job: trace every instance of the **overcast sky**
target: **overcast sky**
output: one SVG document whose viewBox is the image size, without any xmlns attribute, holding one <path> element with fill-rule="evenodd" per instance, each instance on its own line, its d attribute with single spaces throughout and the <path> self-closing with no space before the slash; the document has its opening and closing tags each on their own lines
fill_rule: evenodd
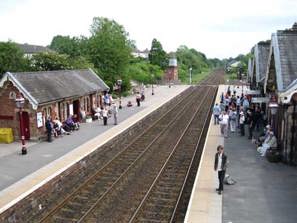
<svg viewBox="0 0 297 223">
<path fill-rule="evenodd" d="M 202 52 L 209 58 L 217 57 L 219 58 L 234 57 L 241 53 L 248 53 L 253 45 L 262 40 L 270 39 L 271 33 L 277 30 L 291 27 L 297 19 L 297 0 L 0 0 L 0 41 L 11 40 L 20 43 L 27 43 L 39 45 L 49 45 L 54 35 L 88 36 L 93 17 L 106 17 L 114 20 L 125 27 L 126 31 L 130 34 L 130 38 L 136 41 L 136 45 L 140 49 L 150 48 L 152 39 L 156 38 L 160 41 L 167 52 L 176 50 L 182 44 Z"/>
</svg>

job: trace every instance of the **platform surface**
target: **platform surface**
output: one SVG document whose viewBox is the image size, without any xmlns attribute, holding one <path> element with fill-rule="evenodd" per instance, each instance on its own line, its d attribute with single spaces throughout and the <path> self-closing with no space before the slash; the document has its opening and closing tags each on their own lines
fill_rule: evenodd
<svg viewBox="0 0 297 223">
<path fill-rule="evenodd" d="M 219 130 L 219 126 L 213 124 L 213 118 L 212 118 L 202 158 L 195 181 L 186 216 L 185 222 L 192 223 L 272 223 L 295 223 L 297 218 L 297 168 L 281 163 L 270 163 L 264 157 L 260 157 L 256 151 L 256 147 L 251 141 L 247 139 L 247 135 L 242 137 L 237 132 L 229 135 L 230 137 L 226 139 L 221 136 Z M 234 185 L 225 185 L 223 195 L 219 195 L 214 191 L 218 186 L 217 174 L 214 170 L 214 156 L 216 152 L 216 146 L 223 143 L 229 162 L 227 173 L 238 182 Z M 231 92 L 234 88 L 239 93 L 245 93 L 246 88 L 231 86 Z M 218 95 L 227 91 L 228 86 L 221 85 L 218 91 Z M 216 103 L 220 100 L 217 96 Z"/>
<path fill-rule="evenodd" d="M 136 107 L 135 96 L 129 97 L 122 100 L 123 109 L 119 111 L 119 118 L 118 125 L 113 125 L 113 119 L 110 117 L 108 126 L 103 126 L 102 121 L 98 121 L 82 124 L 80 130 L 74 132 L 70 135 L 55 139 L 52 143 L 45 142 L 37 143 L 30 143 L 28 149 L 28 155 L 20 155 L 20 143 L 6 144 L 0 144 L 0 213 L 1 213 L 33 191 L 50 180 L 81 159 L 99 147 L 137 122 L 150 113 L 158 108 L 190 86 L 177 85 L 170 88 L 167 86 L 159 86 L 154 88 L 155 95 L 151 95 L 151 89 L 146 89 L 146 100 L 142 102 L 140 107 Z M 126 107 L 128 99 L 132 101 L 133 107 Z"/>
</svg>

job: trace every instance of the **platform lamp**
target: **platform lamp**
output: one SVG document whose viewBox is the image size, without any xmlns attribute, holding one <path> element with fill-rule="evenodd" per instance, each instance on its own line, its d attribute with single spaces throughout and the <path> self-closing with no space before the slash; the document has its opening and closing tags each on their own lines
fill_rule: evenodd
<svg viewBox="0 0 297 223">
<path fill-rule="evenodd" d="M 119 109 L 122 109 L 121 100 L 121 91 L 122 81 L 123 80 L 119 79 L 117 80 L 117 84 L 119 92 Z"/>
<path fill-rule="evenodd" d="M 189 83 L 191 86 L 192 82 L 192 67 L 190 67 L 189 70 Z"/>
<path fill-rule="evenodd" d="M 27 150 L 25 144 L 24 127 L 23 119 L 22 114 L 22 110 L 24 106 L 25 100 L 22 96 L 19 97 L 15 99 L 16 106 L 19 110 L 20 127 L 20 131 L 22 146 L 21 153 L 22 155 L 26 155 L 27 154 Z"/>
<path fill-rule="evenodd" d="M 154 95 L 154 85 L 153 87 L 154 81 L 154 74 L 151 74 L 152 82 L 152 93 L 150 94 Z"/>
</svg>

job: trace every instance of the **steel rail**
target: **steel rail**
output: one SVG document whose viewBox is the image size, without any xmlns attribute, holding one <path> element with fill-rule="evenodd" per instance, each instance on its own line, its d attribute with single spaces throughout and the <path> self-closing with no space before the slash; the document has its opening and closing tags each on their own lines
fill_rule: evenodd
<svg viewBox="0 0 297 223">
<path fill-rule="evenodd" d="M 172 150 L 170 154 L 166 160 L 158 174 L 155 178 L 149 189 L 145 195 L 137 208 L 134 213 L 132 217 L 130 218 L 129 223 L 132 223 L 136 218 L 139 212 L 150 194 L 159 178 L 165 169 L 170 159 L 173 155 L 180 142 L 184 136 L 188 129 L 192 123 L 198 112 L 201 108 L 203 104 L 203 103 L 206 99 L 206 97 L 209 93 L 211 88 L 209 88 L 207 92 L 204 96 L 200 103 L 195 112 L 188 123 L 186 127 L 182 133 L 177 142 Z"/>
</svg>

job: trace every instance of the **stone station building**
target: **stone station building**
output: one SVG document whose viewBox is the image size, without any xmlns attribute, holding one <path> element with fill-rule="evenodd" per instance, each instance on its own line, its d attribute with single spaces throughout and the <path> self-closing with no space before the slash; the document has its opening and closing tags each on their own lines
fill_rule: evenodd
<svg viewBox="0 0 297 223">
<path fill-rule="evenodd" d="M 271 41 L 261 42 L 256 45 L 252 50 L 253 57 L 249 60 L 249 79 L 251 87 L 261 91 L 262 95 L 267 101 L 265 109 L 269 124 L 271 124 L 278 140 L 278 147 L 281 151 L 283 161 L 292 164 L 297 164 L 297 22 L 289 29 L 283 30 L 279 30 L 271 35 Z"/>
<path fill-rule="evenodd" d="M 83 70 L 71 70 L 51 71 L 33 72 L 13 73 L 7 72 L 0 81 L 0 124 L 1 128 L 12 128 L 13 132 L 14 138 L 19 139 L 20 127 L 19 110 L 16 106 L 15 99 L 20 96 L 24 97 L 25 101 L 22 115 L 24 126 L 24 130 L 25 139 L 30 139 L 39 140 L 45 135 L 45 119 L 50 116 L 53 119 L 57 117 L 63 122 L 71 115 L 77 115 L 79 120 L 82 113 L 91 114 L 93 108 L 100 107 L 102 103 L 101 96 L 103 92 L 109 90 L 108 86 L 103 82 L 93 70 L 89 69 Z"/>
</svg>

